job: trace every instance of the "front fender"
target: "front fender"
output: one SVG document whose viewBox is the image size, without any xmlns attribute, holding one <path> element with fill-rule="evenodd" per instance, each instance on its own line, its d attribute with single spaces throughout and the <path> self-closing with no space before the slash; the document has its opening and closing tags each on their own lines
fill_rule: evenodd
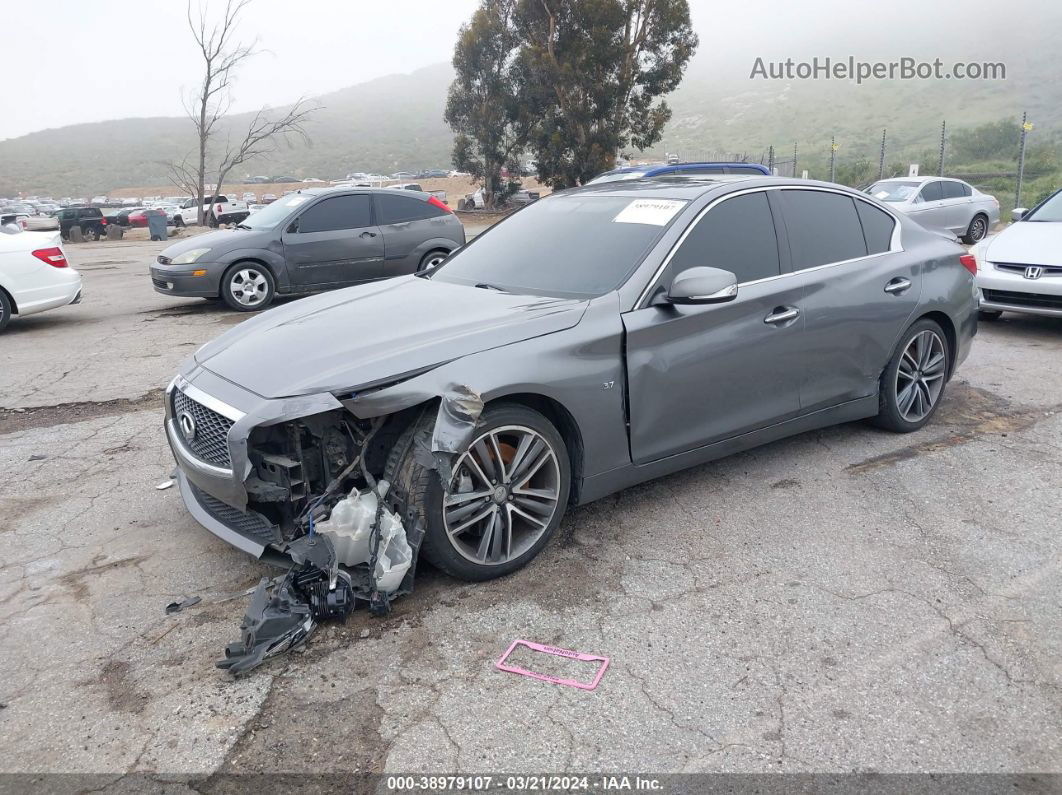
<svg viewBox="0 0 1062 795">
<path fill-rule="evenodd" d="M 235 249 L 218 256 L 217 261 L 226 266 L 239 261 L 256 260 L 266 265 L 271 271 L 274 277 L 278 291 L 284 292 L 291 286 L 282 250 L 278 251 L 268 248 L 251 248 Z"/>
</svg>

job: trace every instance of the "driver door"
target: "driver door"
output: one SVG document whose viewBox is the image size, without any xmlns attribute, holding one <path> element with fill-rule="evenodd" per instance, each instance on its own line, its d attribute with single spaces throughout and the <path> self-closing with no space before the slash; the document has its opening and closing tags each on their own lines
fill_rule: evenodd
<svg viewBox="0 0 1062 795">
<path fill-rule="evenodd" d="M 649 305 L 624 314 L 629 398 L 631 455 L 635 463 L 644 464 L 783 421 L 799 414 L 802 373 L 800 352 L 804 343 L 803 288 L 800 278 L 783 274 L 779 229 L 767 192 L 757 191 L 724 199 L 693 223 L 669 263 L 656 290 L 663 294 L 676 274 L 693 266 L 709 266 L 733 272 L 739 281 L 738 296 L 728 303 L 701 305 Z"/>
<path fill-rule="evenodd" d="M 340 287 L 382 277 L 385 243 L 378 227 L 373 224 L 371 195 L 367 194 L 346 194 L 325 198 L 307 207 L 284 231 L 281 236 L 291 284 L 297 290 Z"/>
</svg>

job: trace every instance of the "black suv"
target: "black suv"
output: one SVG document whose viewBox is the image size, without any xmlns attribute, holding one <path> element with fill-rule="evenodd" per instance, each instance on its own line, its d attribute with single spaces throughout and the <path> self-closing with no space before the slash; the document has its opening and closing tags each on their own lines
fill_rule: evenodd
<svg viewBox="0 0 1062 795">
<path fill-rule="evenodd" d="M 82 234 L 87 238 L 98 240 L 105 235 L 107 222 L 99 208 L 89 207 L 72 207 L 60 210 L 58 214 L 61 235 L 63 239 L 69 239 L 70 229 L 75 226 L 80 227 Z"/>
</svg>

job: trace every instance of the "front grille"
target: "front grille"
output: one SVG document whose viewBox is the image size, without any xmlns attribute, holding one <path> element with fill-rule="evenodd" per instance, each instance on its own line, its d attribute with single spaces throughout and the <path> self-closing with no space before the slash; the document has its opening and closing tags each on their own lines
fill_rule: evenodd
<svg viewBox="0 0 1062 795">
<path fill-rule="evenodd" d="M 161 265 L 168 265 L 171 263 L 171 259 L 162 255 L 157 255 L 157 263 Z"/>
<path fill-rule="evenodd" d="M 218 466 L 231 467 L 231 462 L 227 440 L 227 434 L 234 421 L 210 409 L 187 396 L 176 388 L 173 393 L 173 413 L 177 420 L 178 430 L 190 450 L 201 459 Z M 186 412 L 191 416 L 195 425 L 195 435 L 190 441 L 184 436 L 179 417 Z"/>
<path fill-rule="evenodd" d="M 153 285 L 161 289 L 169 289 L 169 283 L 163 280 L 155 278 L 152 278 Z"/>
<path fill-rule="evenodd" d="M 990 303 L 1006 304 L 1036 308 L 1041 308 L 1057 310 L 1062 310 L 1062 295 L 1056 295 L 984 289 L 982 291 L 985 300 Z"/>
<path fill-rule="evenodd" d="M 1032 264 L 1008 263 L 995 263 L 995 267 L 999 270 L 1024 274 L 1026 269 L 1033 266 Z M 1062 275 L 1062 266 L 1035 266 L 1042 268 L 1042 276 L 1047 276 Z"/>
<path fill-rule="evenodd" d="M 268 522 L 262 515 L 255 512 L 243 512 L 223 502 L 204 492 L 193 484 L 189 483 L 195 497 L 200 504 L 212 517 L 231 529 L 243 535 L 254 539 L 264 544 L 269 544 L 280 540 L 276 531 L 276 527 Z"/>
</svg>

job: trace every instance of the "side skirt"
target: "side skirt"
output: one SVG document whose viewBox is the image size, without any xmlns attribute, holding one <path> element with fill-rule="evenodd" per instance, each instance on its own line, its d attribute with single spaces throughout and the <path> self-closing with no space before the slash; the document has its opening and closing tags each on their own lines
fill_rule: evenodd
<svg viewBox="0 0 1062 795">
<path fill-rule="evenodd" d="M 628 487 L 804 432 L 875 416 L 878 412 L 878 394 L 870 396 L 818 411 L 780 423 L 642 465 L 631 464 L 582 480 L 579 504 L 588 503 Z"/>
</svg>

